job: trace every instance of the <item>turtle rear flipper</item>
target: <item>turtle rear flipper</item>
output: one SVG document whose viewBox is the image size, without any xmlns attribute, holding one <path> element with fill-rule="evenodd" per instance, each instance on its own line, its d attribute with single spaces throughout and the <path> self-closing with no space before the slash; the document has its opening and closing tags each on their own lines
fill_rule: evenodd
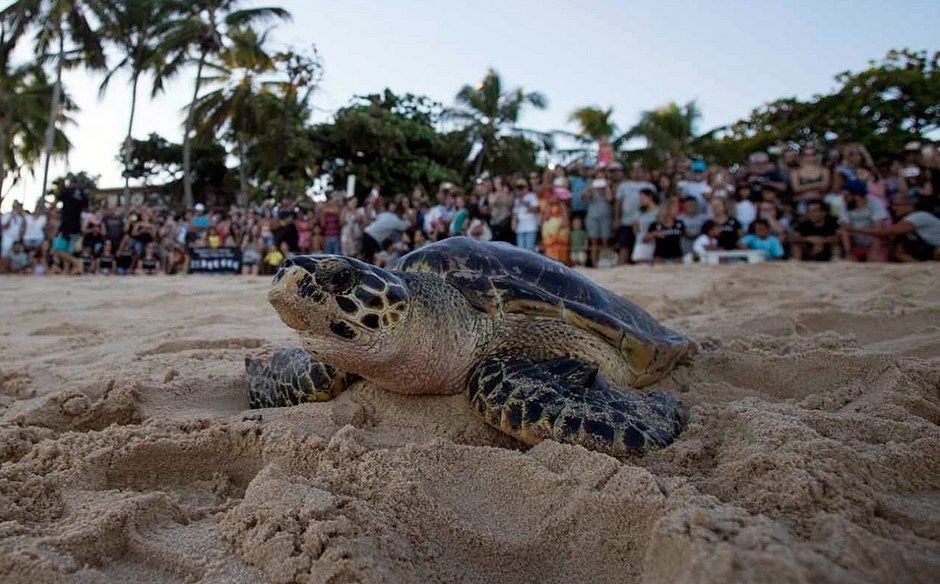
<svg viewBox="0 0 940 584">
<path fill-rule="evenodd" d="M 351 381 L 351 377 L 324 363 L 315 360 L 303 349 L 296 348 L 277 350 L 269 362 L 249 358 L 245 359 L 246 370 L 247 400 L 249 409 L 292 406 L 308 402 L 328 401 L 345 389 Z"/>
<path fill-rule="evenodd" d="M 528 444 L 536 444 L 546 439 L 575 444 L 616 456 L 640 453 L 649 449 L 668 445 L 676 438 L 684 424 L 685 413 L 682 404 L 670 394 L 618 390 L 610 387 L 593 364 L 568 358 L 558 358 L 540 361 L 514 356 L 495 356 L 482 361 L 468 379 L 467 395 L 472 407 L 492 426 Z"/>
</svg>

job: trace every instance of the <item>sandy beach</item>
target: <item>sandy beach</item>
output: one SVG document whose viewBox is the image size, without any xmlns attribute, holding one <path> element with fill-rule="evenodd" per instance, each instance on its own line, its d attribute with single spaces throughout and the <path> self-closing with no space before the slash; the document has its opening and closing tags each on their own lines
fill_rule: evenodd
<svg viewBox="0 0 940 584">
<path fill-rule="evenodd" d="M 625 268 L 588 272 L 600 283 L 634 301 L 702 345 L 694 363 L 662 384 L 689 405 L 689 425 L 676 444 L 640 458 L 622 460 L 549 441 L 529 449 L 491 429 L 471 412 L 463 396 L 420 397 L 391 394 L 360 383 L 331 402 L 261 411 L 245 411 L 243 361 L 298 342 L 265 301 L 266 277 L 0 278 L 0 581 L 12 583 L 73 582 L 688 582 L 937 582 L 940 562 L 940 266 L 785 263 L 723 267 Z"/>
</svg>

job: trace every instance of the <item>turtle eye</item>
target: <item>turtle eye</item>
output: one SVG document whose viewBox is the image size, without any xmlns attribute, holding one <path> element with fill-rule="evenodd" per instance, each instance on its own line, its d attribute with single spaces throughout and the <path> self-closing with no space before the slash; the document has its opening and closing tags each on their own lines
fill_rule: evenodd
<svg viewBox="0 0 940 584">
<path fill-rule="evenodd" d="M 358 272 L 349 267 L 343 266 L 336 270 L 331 271 L 325 274 L 317 274 L 317 283 L 327 292 L 331 294 L 344 294 L 352 290 L 354 286 L 358 284 Z"/>
</svg>

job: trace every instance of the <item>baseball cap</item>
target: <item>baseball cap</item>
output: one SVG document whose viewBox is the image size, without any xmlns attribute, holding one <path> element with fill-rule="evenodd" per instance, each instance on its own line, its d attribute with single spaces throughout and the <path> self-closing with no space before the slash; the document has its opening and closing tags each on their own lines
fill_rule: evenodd
<svg viewBox="0 0 940 584">
<path fill-rule="evenodd" d="M 707 168 L 707 163 L 703 160 L 694 160 L 691 165 L 691 169 L 694 171 L 701 172 L 705 171 Z"/>
<path fill-rule="evenodd" d="M 205 210 L 205 206 L 201 203 L 197 203 L 194 207 L 195 211 L 200 212 L 204 212 Z"/>
</svg>

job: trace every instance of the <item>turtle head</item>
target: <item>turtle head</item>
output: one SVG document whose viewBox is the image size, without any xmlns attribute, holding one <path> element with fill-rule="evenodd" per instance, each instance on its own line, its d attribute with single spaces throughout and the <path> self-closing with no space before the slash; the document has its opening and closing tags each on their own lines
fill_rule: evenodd
<svg viewBox="0 0 940 584">
<path fill-rule="evenodd" d="M 385 353 L 383 345 L 395 342 L 395 333 L 406 318 L 410 294 L 401 279 L 393 273 L 349 257 L 330 255 L 294 256 L 284 261 L 275 276 L 267 297 L 285 324 L 300 332 L 308 349 L 323 356 L 340 355 L 352 358 Z"/>
</svg>

